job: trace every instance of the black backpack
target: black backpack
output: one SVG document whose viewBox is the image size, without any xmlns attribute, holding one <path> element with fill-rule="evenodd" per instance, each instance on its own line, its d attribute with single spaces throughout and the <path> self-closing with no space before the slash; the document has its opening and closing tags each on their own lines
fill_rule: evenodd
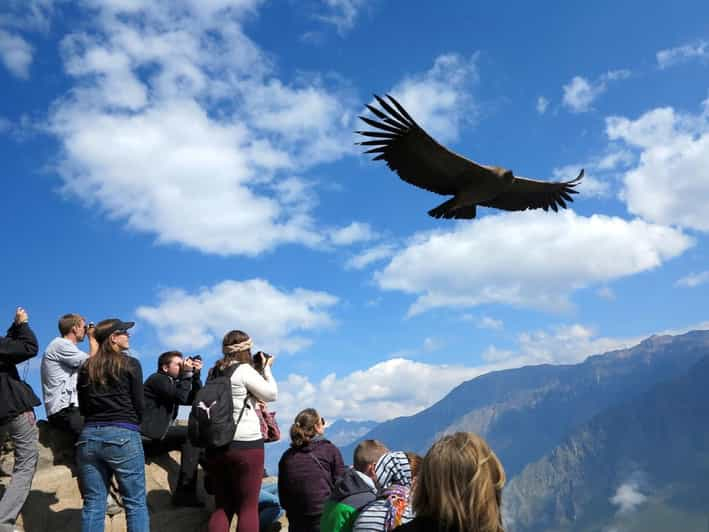
<svg viewBox="0 0 709 532">
<path fill-rule="evenodd" d="M 241 418 L 246 404 L 246 400 L 235 423 L 234 418 L 234 409 L 231 384 L 231 376 L 240 364 L 234 364 L 222 370 L 215 368 L 210 372 L 204 387 L 197 392 L 188 419 L 188 434 L 190 441 L 195 447 L 206 448 L 220 447 L 228 444 L 233 440 L 237 425 Z"/>
</svg>

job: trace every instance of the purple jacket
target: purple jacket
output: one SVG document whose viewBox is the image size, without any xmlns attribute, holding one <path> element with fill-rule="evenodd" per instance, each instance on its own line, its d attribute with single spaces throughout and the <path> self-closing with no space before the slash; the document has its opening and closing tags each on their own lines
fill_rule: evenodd
<svg viewBox="0 0 709 532">
<path fill-rule="evenodd" d="M 327 439 L 317 439 L 300 448 L 290 448 L 284 453 L 279 462 L 278 485 L 280 504 L 286 510 L 289 521 L 306 521 L 318 517 L 322 514 L 325 502 L 329 498 L 336 479 L 344 473 L 345 466 L 339 449 Z"/>
</svg>

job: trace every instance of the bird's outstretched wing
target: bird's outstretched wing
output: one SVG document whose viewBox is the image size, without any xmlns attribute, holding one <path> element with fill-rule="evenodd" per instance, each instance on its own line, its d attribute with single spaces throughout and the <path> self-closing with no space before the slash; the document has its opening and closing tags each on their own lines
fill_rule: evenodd
<svg viewBox="0 0 709 532">
<path fill-rule="evenodd" d="M 477 176 L 483 178 L 489 174 L 488 169 L 449 150 L 437 142 L 416 123 L 399 102 L 389 95 L 385 95 L 389 101 L 374 95 L 382 109 L 367 104 L 367 108 L 380 120 L 375 120 L 363 116 L 359 118 L 375 130 L 355 132 L 370 139 L 357 144 L 370 147 L 365 153 L 375 153 L 374 160 L 382 160 L 406 182 L 435 193 L 447 195 L 456 194 L 469 178 Z M 466 180 L 460 181 L 464 175 Z"/>
<path fill-rule="evenodd" d="M 520 211 L 540 208 L 546 211 L 550 208 L 557 213 L 559 207 L 567 209 L 567 202 L 573 202 L 572 194 L 579 193 L 575 188 L 583 178 L 584 170 L 582 169 L 578 176 L 573 180 L 561 182 L 544 182 L 515 176 L 515 180 L 507 190 L 491 200 L 481 203 L 482 206 L 490 207 L 510 211 Z"/>
</svg>

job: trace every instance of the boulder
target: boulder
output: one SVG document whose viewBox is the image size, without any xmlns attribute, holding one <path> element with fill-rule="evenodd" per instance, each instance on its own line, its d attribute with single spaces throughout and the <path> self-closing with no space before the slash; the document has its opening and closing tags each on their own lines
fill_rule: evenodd
<svg viewBox="0 0 709 532">
<path fill-rule="evenodd" d="M 30 494 L 17 523 L 18 528 L 27 532 L 54 532 L 58 530 L 81 530 L 82 501 L 73 464 L 73 449 L 71 436 L 50 426 L 46 421 L 39 421 L 39 461 Z M 159 531 L 184 532 L 206 531 L 206 523 L 214 506 L 213 499 L 203 490 L 203 475 L 200 468 L 198 480 L 199 497 L 207 503 L 205 508 L 178 508 L 171 505 L 171 494 L 179 471 L 180 453 L 176 451 L 150 460 L 146 465 L 146 478 L 147 500 L 151 521 L 151 530 Z M 9 481 L 14 461 L 11 442 L 5 440 L 0 451 L 0 492 Z M 106 516 L 106 532 L 126 532 L 125 512 L 122 512 L 112 517 Z M 287 525 L 284 518 L 280 530 L 287 531 Z M 235 519 L 231 530 L 235 530 Z"/>
</svg>

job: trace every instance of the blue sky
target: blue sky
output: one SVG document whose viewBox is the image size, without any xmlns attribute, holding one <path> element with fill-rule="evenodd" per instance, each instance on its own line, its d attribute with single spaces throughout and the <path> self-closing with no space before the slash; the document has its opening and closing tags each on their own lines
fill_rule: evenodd
<svg viewBox="0 0 709 532">
<path fill-rule="evenodd" d="M 645 2 L 547 3 L 514 3 L 502 6 L 468 2 L 386 2 L 382 0 L 322 0 L 271 2 L 256 0 L 101 0 L 10 0 L 0 10 L 0 155 L 4 163 L 2 294 L 0 312 L 10 322 L 15 306 L 26 306 L 43 347 L 55 336 L 58 315 L 76 311 L 96 321 L 113 315 L 137 321 L 132 347 L 149 374 L 160 351 L 175 348 L 215 360 L 223 332 L 238 327 L 252 334 L 258 348 L 275 353 L 281 396 L 275 408 L 285 416 L 312 405 L 328 417 L 381 420 L 419 411 L 459 383 L 486 371 L 537 363 L 570 363 L 656 334 L 709 326 L 705 306 L 709 289 L 709 175 L 709 6 L 704 2 L 681 2 L 671 10 Z M 503 213 L 480 209 L 478 220 L 457 223 L 431 219 L 425 213 L 442 199 L 404 183 L 381 163 L 372 163 L 354 146 L 357 118 L 374 93 L 392 93 L 435 138 L 474 160 L 513 168 L 516 174 L 543 179 L 570 178 L 585 166 L 587 175 L 571 212 Z M 38 358 L 27 367 L 29 381 L 39 391 Z"/>
</svg>

